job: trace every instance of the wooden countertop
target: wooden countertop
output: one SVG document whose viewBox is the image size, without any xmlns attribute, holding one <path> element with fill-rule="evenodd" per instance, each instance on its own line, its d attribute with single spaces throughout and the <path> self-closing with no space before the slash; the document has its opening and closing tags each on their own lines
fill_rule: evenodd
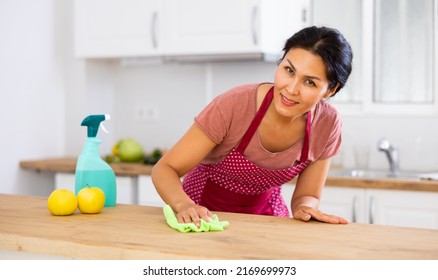
<svg viewBox="0 0 438 280">
<path fill-rule="evenodd" d="M 370 189 L 398 190 L 417 191 L 438 192 L 438 181 L 426 180 L 417 180 L 419 181 L 396 179 L 366 178 L 344 177 L 331 177 L 329 176 L 326 181 L 326 186 L 348 187 Z"/>
<path fill-rule="evenodd" d="M 48 159 L 21 161 L 20 162 L 20 167 L 25 169 L 34 170 L 39 172 L 44 171 L 54 172 L 75 173 L 77 158 L 48 158 Z M 117 176 L 128 176 L 151 175 L 152 165 L 141 164 L 137 163 L 114 163 L 110 165 Z"/>
<path fill-rule="evenodd" d="M 7 250 L 21 251 L 80 259 L 305 259 L 412 259 L 438 259 L 438 230 L 421 229 L 359 224 L 337 225 L 326 224 L 313 221 L 307 223 L 287 218 L 217 212 L 220 219 L 230 221 L 230 226 L 221 232 L 181 233 L 167 226 L 161 208 L 131 205 L 119 205 L 105 209 L 98 215 L 86 215 L 78 212 L 70 216 L 52 216 L 47 209 L 47 197 L 8 195 L 0 194 L 0 249 Z"/>
<path fill-rule="evenodd" d="M 326 181 L 326 186 L 353 187 L 371 189 L 407 190 L 416 191 L 427 191 L 438 192 L 438 181 L 430 181 L 426 180 L 416 181 L 405 180 L 385 179 L 372 179 L 348 177 L 328 177 Z M 76 158 L 53 158 L 51 159 L 33 160 L 20 162 L 20 167 L 26 169 L 41 171 L 57 172 L 74 173 L 76 166 Z M 111 165 L 116 175 L 121 176 L 127 176 L 150 175 L 152 169 L 151 165 L 138 164 L 134 163 L 116 163 Z"/>
</svg>

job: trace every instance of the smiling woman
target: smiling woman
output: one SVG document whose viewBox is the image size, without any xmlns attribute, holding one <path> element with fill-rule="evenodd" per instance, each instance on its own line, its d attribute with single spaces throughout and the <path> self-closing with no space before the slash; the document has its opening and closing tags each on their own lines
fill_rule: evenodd
<svg viewBox="0 0 438 280">
<path fill-rule="evenodd" d="M 341 122 L 336 111 L 326 100 L 338 92 L 345 84 L 351 71 L 352 53 L 350 45 L 337 30 L 325 27 L 308 27 L 298 32 L 286 41 L 283 56 L 276 71 L 274 83 L 257 83 L 238 86 L 218 96 L 195 118 L 195 122 L 189 130 L 152 169 L 152 178 L 156 188 L 164 201 L 172 207 L 179 222 L 193 222 L 199 226 L 201 219 L 207 220 L 214 217 L 210 210 L 290 217 L 290 213 L 281 195 L 281 185 L 298 176 L 296 187 L 291 201 L 292 217 L 305 221 L 312 219 L 330 223 L 348 223 L 345 219 L 318 211 L 319 201 L 330 163 L 330 158 L 339 152 L 341 141 Z M 184 181 L 179 180 L 184 176 Z"/>
</svg>

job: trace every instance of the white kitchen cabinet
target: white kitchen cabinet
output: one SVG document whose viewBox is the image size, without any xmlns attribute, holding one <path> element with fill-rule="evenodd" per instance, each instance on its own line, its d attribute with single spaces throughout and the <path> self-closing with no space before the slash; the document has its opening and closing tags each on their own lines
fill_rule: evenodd
<svg viewBox="0 0 438 280">
<path fill-rule="evenodd" d="M 438 193 L 434 192 L 400 191 L 386 190 L 366 190 L 366 199 L 365 203 L 366 207 L 365 218 L 371 223 L 388 225 L 412 227 L 438 229 Z"/>
<path fill-rule="evenodd" d="M 399 190 L 383 190 L 371 189 L 351 188 L 327 186 L 325 187 L 320 206 L 320 210 L 327 213 L 344 217 L 348 219 L 352 222 L 400 226 L 424 228 L 438 229 L 438 193 L 432 192 L 407 191 Z"/>
<path fill-rule="evenodd" d="M 246 55 L 263 53 L 276 56 L 280 53 L 286 39 L 308 24 L 307 11 L 309 7 L 309 0 L 279 0 L 275 1 L 261 0 L 187 0 L 183 1 L 175 0 L 165 0 L 165 51 L 166 55 L 214 55 L 227 54 Z"/>
<path fill-rule="evenodd" d="M 138 184 L 139 190 L 139 204 L 141 205 L 152 206 L 163 207 L 165 204 L 159 195 L 154 186 L 152 182 L 151 176 L 147 175 L 142 175 L 137 179 L 139 180 Z"/>
<path fill-rule="evenodd" d="M 320 210 L 323 212 L 343 217 L 354 223 L 365 223 L 364 214 L 365 190 L 360 188 L 352 188 L 330 187 L 325 187 L 323 191 L 322 198 L 320 204 Z"/>
<path fill-rule="evenodd" d="M 320 210 L 326 213 L 343 217 L 347 219 L 351 222 L 363 222 L 363 206 L 365 190 L 358 188 L 325 187 L 320 204 Z M 282 188 L 282 195 L 291 214 L 290 202 L 295 188 L 295 184 L 285 184 Z"/>
<path fill-rule="evenodd" d="M 438 193 L 434 192 L 393 190 L 362 189 L 364 188 L 325 186 L 323 192 L 319 209 L 323 212 L 343 217 L 354 223 L 363 223 L 422 228 L 438 229 Z M 282 188 L 282 195 L 290 211 L 290 202 L 295 186 L 294 184 L 285 184 Z"/>
<path fill-rule="evenodd" d="M 162 29 L 163 11 L 163 1 L 159 0 L 75 0 L 74 5 L 75 47 L 75 56 L 83 58 L 116 57 L 145 56 L 156 56 L 161 54 Z"/>
<path fill-rule="evenodd" d="M 88 58 L 121 57 L 154 57 L 162 56 L 169 60 L 176 59 L 185 59 L 189 56 L 227 56 L 248 57 L 259 56 L 263 53 L 271 59 L 277 59 L 286 39 L 310 22 L 307 16 L 310 0 L 278 0 L 274 1 L 262 0 L 186 0 L 182 1 L 176 0 L 75 0 L 75 51 L 77 57 Z"/>
<path fill-rule="evenodd" d="M 137 204 L 141 205 L 163 207 L 165 204 L 157 192 L 152 182 L 151 176 L 147 175 L 141 175 L 139 176 L 116 176 L 117 192 L 117 203 L 128 204 Z M 70 190 L 74 192 L 75 180 L 75 175 L 70 173 L 55 173 L 55 188 L 57 189 L 61 188 Z"/>
<path fill-rule="evenodd" d="M 136 204 L 137 190 L 137 177 L 116 176 L 117 192 L 117 203 L 126 204 Z M 75 175 L 70 173 L 55 173 L 55 189 L 68 189 L 74 192 L 75 190 Z"/>
</svg>

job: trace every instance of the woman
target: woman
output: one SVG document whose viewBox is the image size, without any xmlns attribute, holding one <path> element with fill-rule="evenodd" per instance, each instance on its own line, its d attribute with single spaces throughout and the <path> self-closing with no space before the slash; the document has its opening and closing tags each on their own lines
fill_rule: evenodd
<svg viewBox="0 0 438 280">
<path fill-rule="evenodd" d="M 330 164 L 330 159 L 340 151 L 341 137 L 341 122 L 336 111 L 326 100 L 337 93 L 345 84 L 351 72 L 352 52 L 349 44 L 337 30 L 325 27 L 308 27 L 298 32 L 288 39 L 283 49 L 284 53 L 275 73 L 274 83 L 264 83 L 239 86 L 217 97 L 195 118 L 195 122 L 188 131 L 153 168 L 152 177 L 155 187 L 164 201 L 171 206 L 180 222 L 185 223 L 193 222 L 199 227 L 199 218 L 207 220 L 213 216 L 210 210 L 290 217 L 286 204 L 281 196 L 281 186 L 297 176 L 296 187 L 291 201 L 292 217 L 306 222 L 312 219 L 329 223 L 349 223 L 346 219 L 318 211 L 319 202 Z M 183 184 L 180 178 L 184 176 Z"/>
</svg>

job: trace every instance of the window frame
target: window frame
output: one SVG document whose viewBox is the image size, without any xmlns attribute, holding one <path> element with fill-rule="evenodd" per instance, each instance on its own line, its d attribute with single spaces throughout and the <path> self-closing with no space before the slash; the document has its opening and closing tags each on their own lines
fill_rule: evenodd
<svg viewBox="0 0 438 280">
<path fill-rule="evenodd" d="M 337 102 L 335 97 L 333 104 L 342 114 L 351 116 L 364 115 L 399 115 L 404 116 L 408 115 L 415 116 L 434 116 L 438 115 L 438 0 L 433 1 L 434 16 L 433 17 L 434 32 L 433 49 L 433 59 L 434 63 L 433 70 L 433 101 L 428 103 L 375 103 L 373 94 L 375 90 L 374 70 L 375 64 L 375 22 L 375 0 L 370 1 L 362 0 L 362 54 L 362 63 L 361 67 L 362 73 L 362 92 L 363 94 L 359 102 Z"/>
</svg>

